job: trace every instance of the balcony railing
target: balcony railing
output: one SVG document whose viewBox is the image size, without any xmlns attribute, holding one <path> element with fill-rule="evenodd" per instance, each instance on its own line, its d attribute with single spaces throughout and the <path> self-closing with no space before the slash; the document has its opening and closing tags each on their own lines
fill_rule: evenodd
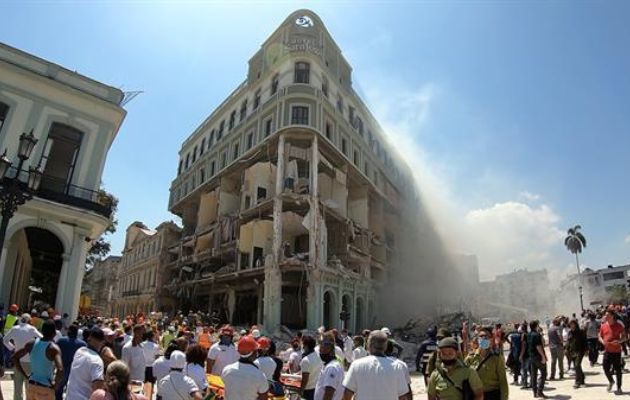
<svg viewBox="0 0 630 400">
<path fill-rule="evenodd" d="M 56 202 L 88 210 L 93 211 L 107 218 L 111 216 L 113 208 L 113 198 L 102 191 L 96 191 L 68 183 L 63 179 L 49 175 L 43 174 L 39 190 L 35 194 L 35 196 Z M 28 179 L 28 171 L 21 169 L 20 174 L 21 181 L 26 182 Z M 16 176 L 17 172 L 16 168 L 11 168 L 8 176 L 12 178 Z"/>
</svg>

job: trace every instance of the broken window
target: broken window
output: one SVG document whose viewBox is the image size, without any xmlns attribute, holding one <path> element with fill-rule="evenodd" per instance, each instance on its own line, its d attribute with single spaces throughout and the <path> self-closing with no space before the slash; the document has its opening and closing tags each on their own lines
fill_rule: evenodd
<svg viewBox="0 0 630 400">
<path fill-rule="evenodd" d="M 260 103 L 261 91 L 260 89 L 257 89 L 254 95 L 253 106 L 253 110 L 256 110 L 258 107 Z"/>
<path fill-rule="evenodd" d="M 243 121 L 245 119 L 247 111 L 247 99 L 245 99 L 242 104 L 241 107 L 240 112 L 239 121 Z"/>
<path fill-rule="evenodd" d="M 265 121 L 265 129 L 264 133 L 265 137 L 267 137 L 271 134 L 272 130 L 272 118 L 270 118 Z"/>
<path fill-rule="evenodd" d="M 254 267 L 257 268 L 264 266 L 263 248 L 259 247 L 254 247 L 253 251 L 253 255 Z"/>
<path fill-rule="evenodd" d="M 252 148 L 253 144 L 253 132 L 250 132 L 247 137 L 246 146 L 246 150 L 248 150 Z"/>
<path fill-rule="evenodd" d="M 221 121 L 217 135 L 217 139 L 216 137 L 217 143 L 222 138 L 225 126 L 225 120 Z"/>
<path fill-rule="evenodd" d="M 1 103 L 0 104 L 0 131 L 1 131 L 7 116 L 8 115 L 9 107 L 7 104 Z"/>
<path fill-rule="evenodd" d="M 238 142 L 234 144 L 233 149 L 233 160 L 236 160 L 238 158 L 239 154 L 239 144 Z"/>
<path fill-rule="evenodd" d="M 259 202 L 267 198 L 267 189 L 262 187 L 258 187 L 257 190 L 257 202 Z"/>
<path fill-rule="evenodd" d="M 230 114 L 228 128 L 228 130 L 230 130 L 234 127 L 235 123 L 236 114 L 236 110 L 233 110 Z"/>
</svg>

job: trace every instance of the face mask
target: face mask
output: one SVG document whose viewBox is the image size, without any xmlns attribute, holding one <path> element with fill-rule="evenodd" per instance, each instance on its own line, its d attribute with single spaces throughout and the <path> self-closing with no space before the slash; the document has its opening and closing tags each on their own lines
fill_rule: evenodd
<svg viewBox="0 0 630 400">
<path fill-rule="evenodd" d="M 441 360 L 443 364 L 447 366 L 451 366 L 455 364 L 457 361 L 457 359 L 455 359 L 443 360 L 445 359 Z"/>
<path fill-rule="evenodd" d="M 485 350 L 489 349 L 490 347 L 490 341 L 491 340 L 483 338 L 485 339 L 479 339 L 479 348 Z"/>
</svg>

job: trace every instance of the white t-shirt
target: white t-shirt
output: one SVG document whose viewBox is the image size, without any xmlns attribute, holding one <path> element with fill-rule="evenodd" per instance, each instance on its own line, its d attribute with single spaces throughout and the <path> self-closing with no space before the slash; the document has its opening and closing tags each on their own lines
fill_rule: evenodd
<svg viewBox="0 0 630 400">
<path fill-rule="evenodd" d="M 214 364 L 211 371 L 211 374 L 220 376 L 222 373 L 224 367 L 230 364 L 237 362 L 240 358 L 235 346 L 231 345 L 227 346 L 216 343 L 211 346 L 207 358 L 210 360 L 214 360 Z"/>
<path fill-rule="evenodd" d="M 353 361 L 353 346 L 354 344 L 352 339 L 348 336 L 346 336 L 343 340 L 344 346 L 343 350 L 346 361 L 351 362 Z"/>
<path fill-rule="evenodd" d="M 335 389 L 335 392 L 332 400 L 341 400 L 344 392 L 343 382 L 344 374 L 343 368 L 337 360 L 333 360 L 323 367 L 316 383 L 314 398 L 314 400 L 323 400 L 326 389 L 326 387 L 331 387 Z"/>
<path fill-rule="evenodd" d="M 355 361 L 364 357 L 368 356 L 369 354 L 365 348 L 361 346 L 359 346 L 353 350 L 353 361 Z"/>
<path fill-rule="evenodd" d="M 265 376 L 267 380 L 273 380 L 273 376 L 277 365 L 275 361 L 271 357 L 267 356 L 257 358 L 253 363 L 262 371 Z"/>
<path fill-rule="evenodd" d="M 125 362 L 128 365 L 130 373 L 130 380 L 134 380 L 144 382 L 146 361 L 145 362 L 144 345 L 141 343 L 136 346 L 133 346 L 133 341 L 129 342 L 122 347 L 121 360 Z"/>
<path fill-rule="evenodd" d="M 204 367 L 203 367 L 198 364 L 188 363 L 185 371 L 186 375 L 193 379 L 198 387 L 203 391 L 208 387 L 208 384 Z"/>
<path fill-rule="evenodd" d="M 104 380 L 104 365 L 102 360 L 96 352 L 87 347 L 82 347 L 77 350 L 73 358 L 67 388 L 66 400 L 84 400 L 89 398 L 92 393 L 92 385 L 94 381 Z"/>
<path fill-rule="evenodd" d="M 221 376 L 225 386 L 225 400 L 257 400 L 259 394 L 268 392 L 269 388 L 269 384 L 263 372 L 253 365 L 240 362 L 236 362 L 228 365 L 224 368 Z"/>
<path fill-rule="evenodd" d="M 288 359 L 289 364 L 291 373 L 298 372 L 300 367 L 300 363 L 302 358 L 302 353 L 299 351 L 293 350 L 292 349 Z"/>
<path fill-rule="evenodd" d="M 400 363 L 391 358 L 385 357 L 377 357 L 371 355 L 352 362 L 343 382 L 344 387 L 354 392 L 354 400 L 394 400 L 407 393 L 408 393 L 408 385 L 405 374 Z"/>
<path fill-rule="evenodd" d="M 160 353 L 160 349 L 157 343 L 150 341 L 144 341 L 142 344 L 145 361 L 145 367 L 152 367 L 156 359 Z"/>
<path fill-rule="evenodd" d="M 321 371 L 322 363 L 321 359 L 318 352 L 314 352 L 302 358 L 300 363 L 300 367 L 302 374 L 307 373 L 309 374 L 308 381 L 304 389 L 307 390 L 314 389 L 315 387 Z"/>
<path fill-rule="evenodd" d="M 407 365 L 404 361 L 391 357 L 394 361 L 395 363 L 399 364 L 400 367 L 404 374 L 406 381 L 408 385 L 411 385 L 411 380 L 408 366 Z"/>
<path fill-rule="evenodd" d="M 10 350 L 17 351 L 23 348 L 29 341 L 43 337 L 41 333 L 33 326 L 27 323 L 17 323 L 7 332 L 3 339 L 4 345 Z M 27 353 L 21 360 L 21 362 L 30 362 L 30 354 Z"/>
<path fill-rule="evenodd" d="M 157 382 L 168 375 L 170 371 L 170 360 L 165 358 L 166 357 L 162 356 L 155 360 L 152 366 L 153 368 L 153 375 L 156 379 Z"/>
<path fill-rule="evenodd" d="M 162 399 L 169 400 L 187 400 L 191 398 L 193 393 L 200 391 L 194 380 L 180 371 L 171 371 L 168 375 L 159 381 L 158 386 L 158 392 Z"/>
</svg>

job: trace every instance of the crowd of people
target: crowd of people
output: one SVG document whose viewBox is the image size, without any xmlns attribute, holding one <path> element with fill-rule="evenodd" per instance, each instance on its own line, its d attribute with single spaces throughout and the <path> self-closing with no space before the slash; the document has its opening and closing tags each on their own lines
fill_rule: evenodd
<svg viewBox="0 0 630 400">
<path fill-rule="evenodd" d="M 351 336 L 348 331 L 322 328 L 311 334 L 299 332 L 287 343 L 275 341 L 255 325 L 243 330 L 217 323 L 211 315 L 200 313 L 178 313 L 170 318 L 159 313 L 140 314 L 121 319 L 82 315 L 74 321 L 52 309 L 35 309 L 28 313 L 21 313 L 17 305 L 12 305 L 0 321 L 3 342 L 0 373 L 7 367 L 14 367 L 13 398 L 33 400 L 84 400 L 207 399 L 244 400 L 291 399 L 322 400 L 404 400 L 413 399 L 409 366 L 399 358 L 404 349 L 393 338 L 388 327 Z M 549 380 L 564 379 L 568 369 L 573 367 L 575 378 L 574 387 L 578 389 L 586 384 L 581 362 L 587 357 L 591 366 L 597 364 L 602 351 L 604 372 L 609 381 L 608 392 L 616 383 L 617 394 L 622 392 L 623 351 L 627 354 L 626 331 L 630 324 L 624 308 L 609 308 L 583 312 L 581 318 L 560 316 L 546 322 L 546 331 L 536 320 L 517 324 L 488 326 L 463 324 L 462 329 L 430 328 L 417 353 L 416 369 L 424 375 L 428 400 L 508 400 L 510 388 L 508 376 L 512 375 L 512 385 L 532 390 L 534 398 L 543 398 L 550 363 Z"/>
</svg>

